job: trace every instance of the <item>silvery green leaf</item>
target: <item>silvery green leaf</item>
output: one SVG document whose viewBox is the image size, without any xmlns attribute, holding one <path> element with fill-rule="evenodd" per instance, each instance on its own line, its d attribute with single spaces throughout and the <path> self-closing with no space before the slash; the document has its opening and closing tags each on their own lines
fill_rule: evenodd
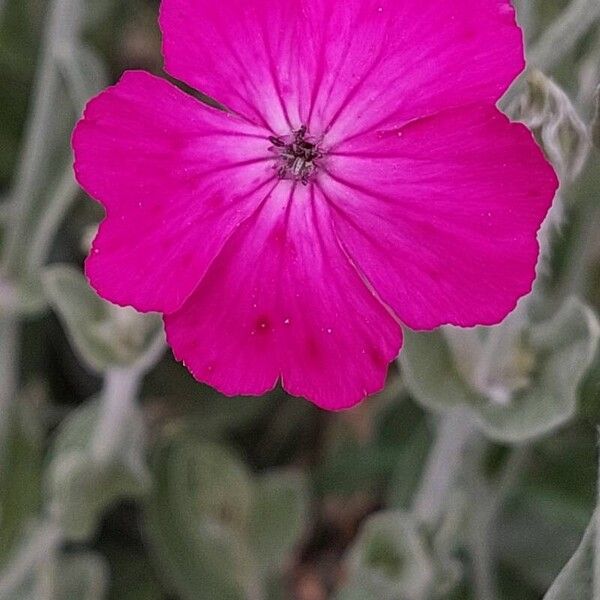
<svg viewBox="0 0 600 600">
<path fill-rule="evenodd" d="M 465 346 L 458 350 L 463 332 L 454 329 L 450 337 L 440 330 L 428 333 L 406 332 L 405 343 L 400 359 L 407 384 L 416 399 L 431 410 L 442 411 L 459 406 L 470 408 L 484 433 L 494 439 L 506 442 L 516 442 L 542 435 L 563 424 L 573 417 L 577 409 L 578 391 L 598 349 L 600 332 L 597 318 L 589 308 L 576 299 L 570 299 L 550 320 L 535 324 L 508 320 L 495 328 L 480 330 L 481 348 L 475 354 L 465 351 L 472 343 L 473 330 L 465 332 Z"/>
<path fill-rule="evenodd" d="M 553 81 L 537 70 L 532 70 L 527 79 L 528 91 L 523 95 L 517 117 L 524 122 L 533 130 L 548 156 L 563 178 L 569 180 L 576 178 L 582 170 L 590 151 L 590 142 L 586 126 L 583 122 L 566 93 Z"/>
<path fill-rule="evenodd" d="M 248 540 L 256 558 L 264 570 L 274 572 L 282 569 L 305 530 L 308 514 L 308 484 L 302 473 L 290 471 L 274 471 L 260 477 L 255 483 L 252 502 L 248 522 Z"/>
<path fill-rule="evenodd" d="M 231 452 L 223 446 L 191 438 L 176 448 L 177 462 L 172 462 L 169 466 L 174 477 L 185 479 L 188 487 L 194 494 L 192 507 L 198 518 L 210 521 L 218 521 L 240 534 L 246 531 L 252 500 L 252 483 L 245 465 Z"/>
<path fill-rule="evenodd" d="M 595 514 L 588 528 L 578 549 L 560 573 L 545 596 L 543 600 L 594 600 L 598 597 L 594 593 L 594 566 L 596 550 L 596 521 L 599 515 Z"/>
<path fill-rule="evenodd" d="M 143 315 L 130 308 L 120 308 L 100 299 L 89 286 L 83 274 L 73 267 L 62 265 L 55 265 L 46 268 L 43 275 L 44 288 L 49 301 L 64 324 L 68 335 L 74 347 L 85 362 L 92 368 L 98 371 L 104 371 L 113 366 L 129 366 L 140 360 L 162 334 L 162 324 L 158 315 Z"/>
<path fill-rule="evenodd" d="M 97 401 L 91 401 L 75 410 L 61 425 L 51 449 L 51 459 L 46 472 L 46 493 L 51 514 L 60 525 L 66 538 L 75 541 L 84 541 L 93 535 L 104 512 L 119 499 L 141 496 L 147 491 L 149 484 L 148 475 L 134 455 L 138 449 L 143 449 L 142 441 L 138 436 L 135 421 L 129 424 L 131 432 L 130 448 L 125 447 L 108 461 L 98 460 L 94 452 L 94 435 L 99 417 L 100 406 Z"/>
<path fill-rule="evenodd" d="M 243 464 L 228 451 L 219 446 L 200 441 L 184 433 L 178 433 L 156 448 L 153 464 L 155 485 L 145 504 L 145 533 L 154 560 L 175 592 L 185 600 L 246 600 L 260 597 L 256 566 L 244 536 L 251 504 L 252 484 Z"/>
<path fill-rule="evenodd" d="M 426 543 L 420 532 L 417 524 L 410 515 L 401 511 L 388 511 L 375 514 L 366 521 L 350 551 L 347 560 L 349 578 L 348 589 L 341 598 L 376 598 L 380 600 L 425 600 L 434 592 L 436 580 L 436 569 Z"/>
</svg>

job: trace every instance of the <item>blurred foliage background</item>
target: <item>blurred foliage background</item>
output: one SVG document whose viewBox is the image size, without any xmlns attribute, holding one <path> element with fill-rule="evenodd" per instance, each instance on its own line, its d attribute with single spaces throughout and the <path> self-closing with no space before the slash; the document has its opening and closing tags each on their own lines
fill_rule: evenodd
<svg viewBox="0 0 600 600">
<path fill-rule="evenodd" d="M 515 4 L 527 38 L 529 69 L 501 103 L 509 115 L 530 125 L 561 176 L 561 191 L 540 236 L 544 252 L 534 293 L 499 327 L 466 331 L 449 328 L 426 334 L 406 333 L 406 346 L 382 394 L 345 413 L 329 414 L 277 390 L 263 398 L 226 399 L 194 381 L 164 348 L 160 319 L 107 305 L 93 294 L 82 275 L 82 261 L 103 211 L 76 187 L 71 172 L 70 132 L 87 99 L 128 69 L 143 68 L 162 75 L 156 0 L 0 0 L 0 239 L 2 246 L 0 281 L 0 600 L 325 600 L 531 600 L 583 600 L 600 598 L 600 541 L 596 525 L 597 425 L 600 420 L 600 234 L 599 142 L 600 4 L 599 0 L 522 0 Z"/>
</svg>

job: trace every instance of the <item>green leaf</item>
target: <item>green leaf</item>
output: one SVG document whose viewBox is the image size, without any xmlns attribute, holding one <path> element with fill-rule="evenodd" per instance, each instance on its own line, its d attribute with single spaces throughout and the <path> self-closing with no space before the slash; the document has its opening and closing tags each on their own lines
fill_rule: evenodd
<svg viewBox="0 0 600 600">
<path fill-rule="evenodd" d="M 267 573 L 281 570 L 305 530 L 308 513 L 308 483 L 301 473 L 289 471 L 273 471 L 257 480 L 254 487 L 254 496 L 249 516 L 248 537 L 250 546 L 261 566 Z"/>
<path fill-rule="evenodd" d="M 155 562 L 177 593 L 185 600 L 245 600 L 256 597 L 258 585 L 256 568 L 244 536 L 250 511 L 252 488 L 249 476 L 242 463 L 222 447 L 182 434 L 162 442 L 155 452 L 152 468 L 155 479 L 155 487 L 145 504 L 145 533 Z"/>
<path fill-rule="evenodd" d="M 406 332 L 405 345 L 400 359 L 407 384 L 416 399 L 428 408 L 441 412 L 461 405 L 470 409 L 484 432 L 491 438 L 506 442 L 518 442 L 545 434 L 568 421 L 574 416 L 577 408 L 579 388 L 598 350 L 600 331 L 597 319 L 591 310 L 576 299 L 570 299 L 552 319 L 534 325 L 513 323 L 509 320 L 493 329 L 480 331 L 481 347 L 475 352 L 467 351 L 473 344 L 473 331 L 464 332 L 454 329 L 450 338 L 441 330 L 428 333 Z"/>
<path fill-rule="evenodd" d="M 158 315 L 142 315 L 132 309 L 116 307 L 100 299 L 89 286 L 82 273 L 73 267 L 62 265 L 47 267 L 43 276 L 44 287 L 49 300 L 62 321 L 73 346 L 85 362 L 92 368 L 98 371 L 104 371 L 111 367 L 132 365 L 144 356 L 162 333 L 162 324 Z"/>
<path fill-rule="evenodd" d="M 94 433 L 98 422 L 100 406 L 97 401 L 91 401 L 74 411 L 61 425 L 50 453 L 51 458 L 46 475 L 46 492 L 52 514 L 60 524 L 66 538 L 75 541 L 82 541 L 92 537 L 105 510 L 122 498 L 138 497 L 148 490 L 148 476 L 135 455 L 136 451 L 143 448 L 142 441 L 135 432 L 135 423 L 131 424 L 131 448 L 123 448 L 121 453 L 107 462 L 97 459 L 93 451 Z"/>
</svg>

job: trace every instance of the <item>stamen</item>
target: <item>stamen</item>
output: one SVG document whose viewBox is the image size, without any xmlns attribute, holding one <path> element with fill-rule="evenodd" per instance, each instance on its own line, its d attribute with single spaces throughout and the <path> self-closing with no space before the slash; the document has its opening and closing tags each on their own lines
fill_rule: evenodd
<svg viewBox="0 0 600 600">
<path fill-rule="evenodd" d="M 314 174 L 318 165 L 318 160 L 324 155 L 319 147 L 318 141 L 308 135 L 307 127 L 303 125 L 299 129 L 284 137 L 270 136 L 269 140 L 272 145 L 269 150 L 277 154 L 279 159 L 277 166 L 277 174 L 280 179 L 291 179 L 307 185 Z"/>
</svg>

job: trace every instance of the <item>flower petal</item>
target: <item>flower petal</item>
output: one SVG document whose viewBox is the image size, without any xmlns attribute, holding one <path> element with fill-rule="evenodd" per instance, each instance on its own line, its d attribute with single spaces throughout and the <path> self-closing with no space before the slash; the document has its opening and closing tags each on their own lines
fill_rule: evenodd
<svg viewBox="0 0 600 600">
<path fill-rule="evenodd" d="M 330 130 L 329 139 L 334 141 L 375 126 L 392 126 L 451 107 L 477 101 L 496 101 L 524 66 L 522 35 L 509 0 L 463 0 L 456 2 L 441 0 L 294 0 L 163 0 L 160 20 L 164 38 L 163 50 L 167 72 L 226 104 L 231 109 L 282 134 L 305 123 L 315 136 Z"/>
<path fill-rule="evenodd" d="M 86 264 L 86 272 L 92 284 L 102 297 L 120 305 L 131 305 L 142 311 L 170 312 L 177 309 L 192 292 L 234 229 L 255 210 L 267 193 L 275 174 L 268 160 L 267 133 L 230 114 L 205 106 L 165 81 L 143 72 L 127 72 L 119 83 L 90 102 L 74 134 L 75 169 L 78 181 L 86 191 L 104 205 L 107 212 Z"/>
<path fill-rule="evenodd" d="M 160 23 L 163 34 L 163 51 L 166 69 L 170 74 L 223 103 L 230 109 L 278 133 L 288 133 L 299 126 L 298 109 L 301 94 L 308 92 L 306 65 L 300 62 L 308 53 L 302 42 L 303 36 L 309 32 L 311 23 L 303 18 L 303 2 L 255 0 L 248 2 L 244 0 L 162 0 L 160 16 Z"/>
<path fill-rule="evenodd" d="M 512 123 L 493 106 L 473 106 L 449 111 L 411 123 L 398 130 L 368 134 L 342 145 L 337 153 L 328 157 L 329 176 L 320 177 L 319 184 L 334 208 L 336 229 L 343 244 L 382 299 L 391 306 L 402 321 L 413 329 L 430 329 L 446 323 L 464 326 L 489 325 L 499 322 L 515 307 L 517 300 L 531 289 L 539 250 L 536 234 L 551 204 L 558 182 L 552 169 L 524 125 Z"/>
<path fill-rule="evenodd" d="M 284 389 L 292 394 L 306 397 L 321 407 L 334 410 L 349 407 L 383 387 L 388 364 L 398 353 L 401 343 L 401 328 L 365 285 L 339 245 L 334 233 L 329 212 L 323 198 L 314 197 L 314 187 L 297 186 L 285 181 L 279 184 L 260 211 L 245 223 L 230 240 L 192 296 L 180 310 L 165 317 L 168 340 L 177 358 L 185 363 L 198 380 L 205 382 L 230 395 L 263 393 L 273 387 L 281 376 Z"/>
<path fill-rule="evenodd" d="M 329 132 L 327 138 L 330 144 L 373 129 L 388 129 L 399 126 L 413 119 L 434 114 L 442 110 L 478 102 L 496 102 L 525 66 L 522 33 L 515 20 L 515 12 L 509 0 L 464 0 L 458 1 L 436 0 L 371 0 L 366 2 L 354 1 L 335 4 L 341 7 L 336 17 L 329 22 L 330 31 L 337 32 L 327 50 L 326 64 L 331 65 L 343 58 L 337 69 L 327 68 L 329 79 L 321 88 L 315 104 L 322 112 L 321 121 Z M 352 11 L 352 18 L 343 13 Z"/>
</svg>

